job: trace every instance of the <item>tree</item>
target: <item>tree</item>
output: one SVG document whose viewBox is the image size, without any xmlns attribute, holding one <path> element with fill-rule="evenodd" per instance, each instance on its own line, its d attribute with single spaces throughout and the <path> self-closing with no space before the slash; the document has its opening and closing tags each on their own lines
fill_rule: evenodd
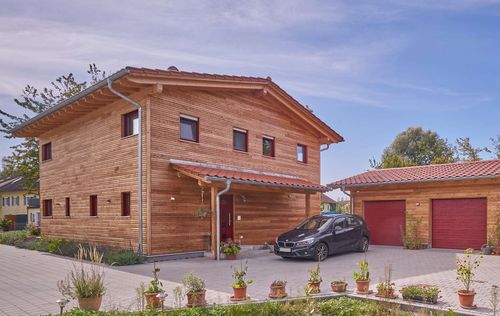
<svg viewBox="0 0 500 316">
<path fill-rule="evenodd" d="M 459 138 L 456 140 L 457 146 L 456 145 L 457 158 L 462 161 L 476 161 L 481 160 L 480 153 L 485 151 L 489 151 L 489 149 L 485 148 L 474 147 L 471 143 L 469 137 L 462 137 L 464 138 Z"/>
<path fill-rule="evenodd" d="M 453 148 L 446 139 L 441 138 L 436 132 L 429 130 L 425 130 L 421 127 L 411 127 L 406 130 L 398 134 L 390 146 L 385 149 L 379 162 L 374 159 L 369 160 L 372 168 L 390 168 L 432 164 L 453 162 L 456 161 Z"/>
<path fill-rule="evenodd" d="M 23 90 L 20 98 L 14 99 L 14 103 L 21 108 L 23 115 L 17 115 L 0 110 L 0 131 L 7 138 L 14 138 L 11 132 L 12 128 L 28 120 L 33 116 L 37 115 L 85 89 L 88 85 L 87 81 L 80 81 L 76 80 L 73 74 L 69 74 L 58 77 L 55 81 L 51 82 L 50 86 L 42 89 L 38 89 L 28 84 Z M 39 154 L 38 139 L 31 137 L 27 137 L 20 144 L 10 147 L 13 151 L 11 155 L 5 158 L 5 174 L 10 175 L 16 174 L 27 178 L 26 189 L 30 191 L 34 188 L 34 183 L 39 177 Z M 98 69 L 95 64 L 90 64 L 87 72 L 91 85 L 101 80 L 105 77 L 105 72 Z"/>
<path fill-rule="evenodd" d="M 492 153 L 496 159 L 500 159 L 500 135 L 495 136 L 497 137 L 491 137 L 490 139 L 492 148 L 485 148 L 485 151 L 489 153 Z"/>
</svg>

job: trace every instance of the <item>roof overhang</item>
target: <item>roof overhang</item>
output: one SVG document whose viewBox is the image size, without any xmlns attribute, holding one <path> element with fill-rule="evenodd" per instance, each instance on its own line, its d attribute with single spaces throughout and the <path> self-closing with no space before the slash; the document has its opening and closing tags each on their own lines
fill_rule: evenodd
<svg viewBox="0 0 500 316">
<path fill-rule="evenodd" d="M 264 78 L 217 75 L 165 70 L 156 70 L 130 67 L 126 67 L 116 73 L 32 118 L 20 124 L 11 130 L 12 134 L 18 137 L 35 137 L 50 129 L 61 125 L 84 114 L 120 99 L 107 88 L 107 78 L 112 81 L 117 90 L 128 96 L 144 89 L 150 89 L 152 93 L 163 91 L 163 86 L 183 88 L 216 89 L 225 89 L 257 92 L 257 96 L 271 99 L 281 104 L 303 121 L 320 135 L 319 139 L 322 144 L 329 144 L 345 141 L 341 136 L 304 106 L 297 101 L 282 89 L 269 78 Z"/>
</svg>

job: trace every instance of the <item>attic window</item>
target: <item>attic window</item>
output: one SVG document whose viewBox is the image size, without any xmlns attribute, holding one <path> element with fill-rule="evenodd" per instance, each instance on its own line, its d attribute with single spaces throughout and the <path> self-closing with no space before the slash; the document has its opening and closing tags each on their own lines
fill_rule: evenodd
<svg viewBox="0 0 500 316">
<path fill-rule="evenodd" d="M 248 150 L 248 131 L 243 129 L 235 128 L 233 130 L 233 149 L 239 151 L 247 152 Z"/>
<path fill-rule="evenodd" d="M 180 114 L 180 139 L 183 140 L 195 142 L 199 142 L 199 120 L 198 118 Z"/>
<path fill-rule="evenodd" d="M 306 145 L 298 144 L 297 147 L 297 160 L 298 162 L 307 163 L 307 147 Z"/>
</svg>

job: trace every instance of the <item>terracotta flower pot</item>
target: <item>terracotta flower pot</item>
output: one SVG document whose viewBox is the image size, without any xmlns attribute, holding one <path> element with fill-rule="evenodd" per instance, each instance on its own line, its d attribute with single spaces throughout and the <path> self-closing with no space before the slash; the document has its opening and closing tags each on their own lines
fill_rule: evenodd
<svg viewBox="0 0 500 316">
<path fill-rule="evenodd" d="M 83 310 L 92 311 L 98 311 L 100 308 L 102 300 L 102 297 L 96 297 L 94 298 L 79 298 L 78 300 L 79 304 L 79 308 Z"/>
<path fill-rule="evenodd" d="M 225 259 L 228 260 L 236 260 L 237 258 L 237 253 L 231 253 L 229 254 L 225 254 Z"/>
<path fill-rule="evenodd" d="M 233 288 L 233 299 L 236 300 L 243 300 L 247 298 L 247 288 L 245 287 L 241 287 L 243 288 Z"/>
<path fill-rule="evenodd" d="M 205 296 L 206 292 L 204 289 L 203 291 L 197 292 L 189 292 L 185 295 L 187 295 L 187 307 L 191 307 L 202 306 L 206 305 Z"/>
<path fill-rule="evenodd" d="M 282 285 L 278 286 L 270 286 L 270 290 L 269 297 L 272 298 L 277 299 L 287 297 L 286 288 L 286 286 L 285 285 Z"/>
<path fill-rule="evenodd" d="M 146 300 L 147 306 L 155 308 L 157 308 L 161 307 L 161 301 L 159 297 L 158 296 L 159 293 L 145 293 Z"/>
<path fill-rule="evenodd" d="M 331 287 L 333 292 L 342 293 L 340 292 L 345 292 L 348 284 L 345 282 L 331 282 Z"/>
<path fill-rule="evenodd" d="M 370 290 L 369 289 L 370 280 L 357 280 L 356 282 L 357 292 L 360 293 L 366 293 Z"/>
<path fill-rule="evenodd" d="M 395 298 L 394 289 L 389 289 L 387 290 L 383 290 L 377 291 L 376 295 L 377 297 L 386 298 Z"/>
<path fill-rule="evenodd" d="M 315 282 L 311 283 L 312 282 L 308 283 L 308 287 L 311 294 L 315 294 L 320 293 L 320 286 L 321 282 Z"/>
<path fill-rule="evenodd" d="M 476 294 L 474 291 L 469 291 L 462 290 L 458 291 L 459 302 L 462 307 L 470 308 L 474 306 L 474 298 Z"/>
</svg>

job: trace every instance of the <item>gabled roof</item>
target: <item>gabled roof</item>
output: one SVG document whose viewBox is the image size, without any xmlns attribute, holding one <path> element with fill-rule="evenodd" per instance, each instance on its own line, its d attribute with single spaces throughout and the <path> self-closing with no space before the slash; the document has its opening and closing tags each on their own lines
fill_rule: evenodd
<svg viewBox="0 0 500 316">
<path fill-rule="evenodd" d="M 337 202 L 325 194 L 323 194 L 325 193 L 321 194 L 321 202 L 324 203 L 333 203 Z"/>
<path fill-rule="evenodd" d="M 410 167 L 398 168 L 378 169 L 372 170 L 341 180 L 332 183 L 327 186 L 332 189 L 353 187 L 390 184 L 428 182 L 492 178 L 500 178 L 500 159 L 495 160 L 491 160 L 440 164 Z"/>
<path fill-rule="evenodd" d="M 47 130 L 61 125 L 72 119 L 79 117 L 83 114 L 115 101 L 119 98 L 107 88 L 107 79 L 113 80 L 113 87 L 128 96 L 145 88 L 150 89 L 152 93 L 162 90 L 164 86 L 187 87 L 205 89 L 233 89 L 241 91 L 250 91 L 259 92 L 260 97 L 270 97 L 282 104 L 290 111 L 297 115 L 322 136 L 322 143 L 327 144 L 339 142 L 344 140 L 341 136 L 325 123 L 313 114 L 311 110 L 301 104 L 282 89 L 268 77 L 267 78 L 223 75 L 178 71 L 175 67 L 169 67 L 169 70 L 127 67 L 114 74 L 38 115 L 15 127 L 11 132 L 17 137 L 35 137 Z"/>
<path fill-rule="evenodd" d="M 0 180 L 0 192 L 9 192 L 22 191 L 26 191 L 26 187 L 27 179 L 17 176 L 19 177 L 12 177 L 1 179 Z M 34 184 L 36 189 L 39 185 L 39 180 L 37 180 Z"/>
<path fill-rule="evenodd" d="M 304 190 L 321 191 L 327 191 L 328 188 L 319 184 L 301 178 L 297 176 L 246 169 L 229 166 L 219 165 L 177 160 L 170 160 L 170 164 L 173 169 L 192 177 L 207 182 L 223 182 L 230 180 L 235 183 L 242 184 L 276 187 Z"/>
</svg>

